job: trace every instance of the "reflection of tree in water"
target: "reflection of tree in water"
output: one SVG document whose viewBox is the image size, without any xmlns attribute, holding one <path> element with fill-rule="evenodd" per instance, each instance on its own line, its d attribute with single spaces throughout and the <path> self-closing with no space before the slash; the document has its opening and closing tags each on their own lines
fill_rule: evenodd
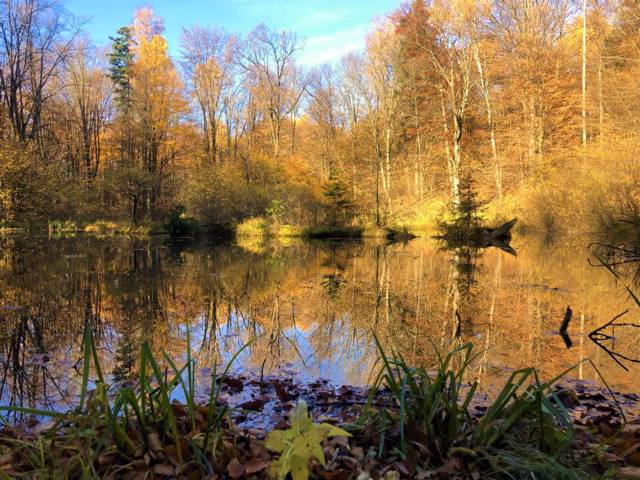
<svg viewBox="0 0 640 480">
<path fill-rule="evenodd" d="M 120 326 L 116 341 L 113 375 L 118 380 L 126 379 L 136 373 L 135 368 L 141 343 L 146 340 L 156 352 L 165 345 L 165 337 L 169 320 L 165 300 L 171 298 L 172 294 L 168 277 L 163 268 L 162 249 L 155 245 L 151 245 L 148 241 L 134 240 L 128 256 L 128 262 L 123 271 L 119 272 L 111 284 L 114 288 L 109 292 L 113 298 L 113 312 Z"/>
<path fill-rule="evenodd" d="M 80 337 L 85 325 L 93 329 L 95 337 L 99 340 L 103 335 L 102 324 L 100 316 L 100 288 L 97 277 L 88 260 L 74 257 L 61 251 L 48 252 L 58 256 L 55 270 L 45 268 L 36 247 L 30 256 L 13 255 L 14 262 L 2 262 L 3 288 L 0 292 L 0 319 L 2 340 L 0 344 L 0 398 L 3 404 L 36 407 L 42 406 L 53 407 L 61 402 L 72 404 L 75 386 L 68 381 L 72 375 L 72 365 L 60 365 L 60 359 L 71 359 L 80 347 Z M 20 248 L 19 244 L 12 248 Z"/>
<path fill-rule="evenodd" d="M 612 271 L 631 279 L 636 287 L 640 285 L 640 245 L 633 244 L 629 246 L 608 244 L 604 243 L 593 243 L 588 247 L 596 261 L 590 260 L 590 264 L 597 267 L 603 267 L 611 269 Z"/>
<path fill-rule="evenodd" d="M 77 389 L 75 361 L 81 357 L 81 337 L 85 327 L 91 327 L 106 368 L 116 380 L 128 378 L 135 372 L 140 342 L 147 339 L 156 351 L 174 348 L 169 332 L 175 334 L 167 305 L 175 312 L 180 301 L 174 278 L 163 270 L 163 247 L 148 241 L 124 239 L 106 241 L 80 238 L 73 240 L 55 240 L 41 244 L 15 245 L 15 265 L 4 261 L 1 266 L 0 304 L 25 306 L 22 312 L 0 311 L 2 339 L 0 349 L 2 357 L 0 384 L 2 401 L 28 406 L 51 405 L 62 400 L 72 402 Z M 188 312 L 189 308 L 181 305 L 179 311 Z M 3 259 L 9 258 L 3 251 Z"/>
<path fill-rule="evenodd" d="M 310 376 L 320 374 L 352 382 L 365 381 L 376 353 L 371 333 L 373 328 L 385 347 L 400 350 L 409 362 L 432 362 L 434 344 L 444 351 L 457 341 L 484 342 L 482 361 L 474 374 L 490 379 L 495 365 L 504 363 L 512 338 L 522 338 L 522 362 L 549 362 L 544 350 L 551 347 L 543 333 L 556 313 L 555 293 L 526 287 L 501 289 L 501 282 L 543 283 L 546 272 L 536 273 L 543 281 L 524 279 L 525 268 L 517 270 L 511 262 L 503 266 L 503 254 L 494 249 L 480 256 L 474 249 L 458 249 L 443 256 L 434 245 L 390 245 L 366 243 L 293 245 L 287 248 L 267 248 L 263 254 L 247 253 L 234 246 L 203 246 L 171 251 L 159 242 L 121 238 L 99 240 L 80 238 L 12 246 L 14 250 L 0 254 L 0 305 L 25 305 L 25 311 L 0 311 L 0 349 L 4 399 L 9 397 L 14 384 L 26 404 L 38 404 L 45 393 L 50 403 L 61 397 L 54 382 L 68 398 L 77 390 L 77 375 L 72 365 L 80 357 L 81 335 L 85 324 L 91 324 L 105 360 L 104 370 L 122 380 L 135 374 L 140 342 L 148 340 L 157 355 L 164 349 L 177 359 L 184 355 L 187 325 L 190 329 L 193 351 L 202 367 L 224 362 L 248 341 L 254 339 L 249 350 L 236 365 L 260 371 L 290 365 Z M 519 317 L 523 322 L 506 327 L 504 318 Z M 34 362 L 40 351 L 53 360 Z M 498 311 L 502 302 L 509 302 L 509 309 Z M 63 369 L 60 359 L 70 359 Z"/>
<path fill-rule="evenodd" d="M 626 371 L 629 371 L 627 363 L 640 363 L 640 359 L 637 353 L 637 346 L 640 339 L 640 324 L 621 320 L 630 312 L 625 310 L 591 332 L 588 337 L 592 342 L 609 356 L 612 360 Z M 589 260 L 590 265 L 607 268 L 616 280 L 620 280 L 624 277 L 631 278 L 635 287 L 640 286 L 640 245 L 633 241 L 630 245 L 614 245 L 602 243 L 592 243 L 589 248 L 595 261 Z M 636 307 L 640 307 L 640 299 L 623 280 L 622 283 L 636 304 Z M 616 335 L 616 331 L 622 333 L 622 335 Z"/>
<path fill-rule="evenodd" d="M 335 244 L 331 244 L 331 252 L 330 261 L 323 263 L 323 267 L 328 268 L 332 271 L 324 274 L 322 279 L 321 284 L 328 298 L 332 301 L 336 300 L 341 289 L 347 281 L 344 278 L 344 266 L 337 260 L 337 250 L 338 246 Z"/>
<path fill-rule="evenodd" d="M 640 363 L 640 358 L 638 358 L 637 347 L 640 336 L 640 324 L 625 322 L 621 320 L 629 311 L 625 311 L 615 316 L 612 320 L 592 331 L 589 335 L 589 339 L 600 348 L 621 367 L 628 372 L 627 363 Z M 615 331 L 627 333 L 617 337 Z"/>
<path fill-rule="evenodd" d="M 45 362 L 45 346 L 42 329 L 43 324 L 41 319 L 35 318 L 25 312 L 19 314 L 17 321 L 12 321 L 6 317 L 2 321 L 13 323 L 12 327 L 0 348 L 2 376 L 0 380 L 0 394 L 3 404 L 25 406 L 35 406 L 38 397 L 43 397 L 47 403 L 51 403 L 47 390 L 50 383 L 46 379 L 50 379 Z M 40 361 L 30 361 L 34 358 L 39 358 Z M 41 385 L 39 379 L 45 379 Z"/>
<path fill-rule="evenodd" d="M 459 247 L 451 251 L 451 266 L 448 285 L 448 289 L 445 302 L 445 309 L 450 311 L 451 324 L 449 337 L 453 345 L 460 345 L 464 327 L 470 329 L 477 313 L 474 309 L 474 304 L 476 285 L 477 263 L 481 254 L 479 249 L 470 247 Z M 445 342 L 447 328 L 444 322 L 442 342 Z M 442 343 L 442 347 L 447 348 L 446 343 Z"/>
<path fill-rule="evenodd" d="M 333 301 L 337 299 L 339 292 L 345 281 L 340 275 L 334 274 L 327 274 L 329 275 L 324 275 L 322 280 L 321 285 L 325 291 L 326 295 Z"/>
</svg>

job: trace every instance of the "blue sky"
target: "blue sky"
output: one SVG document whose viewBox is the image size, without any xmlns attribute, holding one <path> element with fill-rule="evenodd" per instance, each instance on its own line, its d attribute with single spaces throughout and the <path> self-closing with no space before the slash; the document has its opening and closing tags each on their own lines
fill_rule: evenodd
<svg viewBox="0 0 640 480">
<path fill-rule="evenodd" d="M 228 31 L 246 33 L 259 23 L 281 30 L 292 30 L 305 39 L 305 48 L 300 57 L 300 62 L 309 65 L 335 61 L 348 52 L 360 49 L 364 46 L 365 37 L 373 19 L 384 15 L 399 5 L 400 0 L 164 0 L 68 0 L 64 3 L 69 11 L 88 20 L 85 28 L 98 45 L 105 45 L 109 38 L 119 27 L 130 23 L 133 12 L 138 6 L 150 5 L 157 14 L 164 18 L 165 32 L 172 54 L 177 55 L 179 51 L 179 38 L 182 27 L 194 24 L 218 26 Z"/>
</svg>

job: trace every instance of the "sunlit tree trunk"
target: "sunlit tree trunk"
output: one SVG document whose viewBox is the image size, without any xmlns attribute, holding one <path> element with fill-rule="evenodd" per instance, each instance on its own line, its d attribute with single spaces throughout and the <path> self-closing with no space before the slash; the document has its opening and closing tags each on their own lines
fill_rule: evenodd
<svg viewBox="0 0 640 480">
<path fill-rule="evenodd" d="M 582 116 L 582 146 L 586 148 L 587 140 L 586 98 L 587 52 L 587 0 L 582 0 Z"/>
<path fill-rule="evenodd" d="M 603 67 L 602 48 L 600 48 L 598 54 L 598 66 L 597 70 L 598 92 L 598 140 L 601 146 L 602 145 L 604 134 L 603 127 L 604 129 L 604 108 L 603 85 Z"/>
<path fill-rule="evenodd" d="M 485 74 L 478 45 L 474 43 L 473 50 L 479 77 L 481 91 L 484 99 L 488 125 L 490 134 L 490 141 L 493 164 L 494 164 L 494 175 L 497 197 L 501 200 L 503 195 L 502 190 L 502 169 L 498 153 L 495 128 L 493 116 L 493 110 L 490 95 L 488 81 Z"/>
<path fill-rule="evenodd" d="M 441 105 L 444 136 L 445 137 L 444 144 L 445 156 L 447 164 L 447 170 L 449 178 L 449 182 L 454 205 L 459 205 L 459 178 L 457 172 L 453 170 L 454 160 L 451 154 L 449 139 L 450 138 L 448 121 L 447 121 L 444 98 L 441 98 Z"/>
</svg>

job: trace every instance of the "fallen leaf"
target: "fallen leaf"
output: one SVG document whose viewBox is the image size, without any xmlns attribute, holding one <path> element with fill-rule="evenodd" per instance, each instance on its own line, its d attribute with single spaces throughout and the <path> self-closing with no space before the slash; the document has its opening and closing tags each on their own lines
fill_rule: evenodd
<svg viewBox="0 0 640 480">
<path fill-rule="evenodd" d="M 160 452 L 163 450 L 163 446 L 158 433 L 156 432 L 151 432 L 148 436 L 148 445 L 150 450 L 155 453 Z"/>
<path fill-rule="evenodd" d="M 251 400 L 238 405 L 239 408 L 246 410 L 256 411 L 260 411 L 264 406 L 267 403 L 268 399 L 266 398 L 256 398 L 258 399 Z"/>
<path fill-rule="evenodd" d="M 117 457 L 117 452 L 116 452 L 110 451 L 112 452 L 103 452 L 98 455 L 97 462 L 100 467 L 104 467 L 110 465 L 112 465 L 115 461 Z"/>
<path fill-rule="evenodd" d="M 227 466 L 227 471 L 232 479 L 237 479 L 243 476 L 245 472 L 245 465 L 241 464 L 238 460 L 234 458 L 229 463 Z"/>
<path fill-rule="evenodd" d="M 437 473 L 452 474 L 459 472 L 461 465 L 461 460 L 455 457 L 451 457 L 441 466 L 437 469 Z"/>
<path fill-rule="evenodd" d="M 158 464 L 153 467 L 153 469 L 156 474 L 168 476 L 173 476 L 175 472 L 174 466 L 168 463 L 161 463 L 163 464 Z"/>
<path fill-rule="evenodd" d="M 621 480 L 640 480 L 640 468 L 636 467 L 625 467 L 617 470 L 616 473 L 616 479 Z"/>
<path fill-rule="evenodd" d="M 249 475 L 259 472 L 263 470 L 269 466 L 270 462 L 266 460 L 257 459 L 253 459 L 244 465 L 245 473 Z"/>
</svg>

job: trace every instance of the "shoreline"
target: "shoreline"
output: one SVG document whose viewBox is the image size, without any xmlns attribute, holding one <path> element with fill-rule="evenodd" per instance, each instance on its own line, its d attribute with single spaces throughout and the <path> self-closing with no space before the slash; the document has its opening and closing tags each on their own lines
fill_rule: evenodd
<svg viewBox="0 0 640 480">
<path fill-rule="evenodd" d="M 288 415 L 302 399 L 308 405 L 310 416 L 314 422 L 339 426 L 351 432 L 352 438 L 336 437 L 322 442 L 327 467 L 311 461 L 312 478 L 367 479 L 453 478 L 457 479 L 478 478 L 467 469 L 475 469 L 467 463 L 472 459 L 457 455 L 430 471 L 429 476 L 411 460 L 391 450 L 382 458 L 370 457 L 375 447 L 365 430 L 355 428 L 368 411 L 383 411 L 398 412 L 400 408 L 388 387 L 381 388 L 375 396 L 370 396 L 370 387 L 336 386 L 325 380 L 298 382 L 283 376 L 266 376 L 262 378 L 239 374 L 220 376 L 215 384 L 220 386 L 215 409 L 227 409 L 228 415 L 215 430 L 222 441 L 236 446 L 213 471 L 219 473 L 217 478 L 248 479 L 269 479 L 269 467 L 278 457 L 264 445 L 271 431 L 288 429 L 292 426 Z M 640 438 L 640 394 L 613 391 L 614 399 L 607 388 L 594 385 L 590 382 L 565 378 L 551 389 L 549 398 L 568 413 L 574 437 L 571 450 L 578 461 L 589 463 L 591 469 L 604 472 L 613 467 L 622 475 L 640 464 L 640 455 L 635 455 L 634 446 Z M 61 445 L 74 436 L 75 426 L 84 423 L 77 411 L 70 411 L 54 419 L 52 426 L 30 418 L 13 425 L 5 425 L 0 431 L 0 471 L 11 476 L 28 474 L 29 467 L 15 464 L 17 454 L 6 449 L 15 441 L 35 445 L 51 441 Z M 155 478 L 172 478 L 185 472 L 184 478 L 202 478 L 183 469 L 188 456 L 179 461 L 169 439 L 159 430 L 156 445 L 149 444 L 139 459 L 117 465 L 129 457 L 118 449 L 98 455 L 94 460 L 99 468 L 109 467 L 111 461 L 124 476 L 105 478 L 135 478 L 143 472 L 152 473 Z M 172 401 L 170 409 L 179 426 L 189 431 L 189 412 L 193 410 L 197 432 L 202 430 L 211 406 L 199 402 L 191 407 L 188 398 L 185 402 Z M 478 423 L 490 409 L 492 401 L 485 396 L 475 394 L 469 408 L 471 418 Z M 99 388 L 89 398 L 99 393 Z"/>
</svg>

